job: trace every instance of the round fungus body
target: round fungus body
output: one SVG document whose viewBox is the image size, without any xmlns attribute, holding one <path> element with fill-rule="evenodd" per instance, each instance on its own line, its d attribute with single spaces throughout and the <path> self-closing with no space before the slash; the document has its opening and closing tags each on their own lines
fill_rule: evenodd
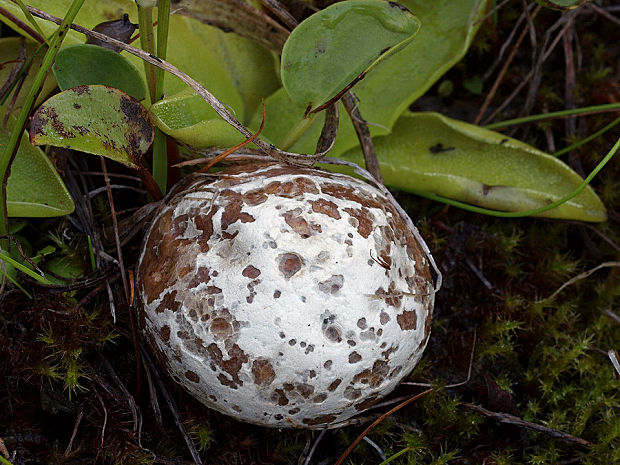
<svg viewBox="0 0 620 465">
<path fill-rule="evenodd" d="M 435 292 L 427 258 L 407 222 L 382 192 L 361 180 L 325 171 L 270 164 L 241 165 L 219 173 L 190 176 L 173 190 L 158 212 L 146 236 L 138 268 L 138 291 L 141 302 L 140 319 L 143 332 L 162 366 L 183 387 L 207 406 L 247 422 L 274 427 L 321 428 L 341 422 L 364 410 L 393 389 L 414 368 L 428 341 Z"/>
</svg>

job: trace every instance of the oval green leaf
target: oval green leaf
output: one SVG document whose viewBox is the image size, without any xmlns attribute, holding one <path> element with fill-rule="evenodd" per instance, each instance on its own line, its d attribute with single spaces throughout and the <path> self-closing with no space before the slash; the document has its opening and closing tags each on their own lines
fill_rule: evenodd
<svg viewBox="0 0 620 465">
<path fill-rule="evenodd" d="M 161 131 L 179 141 L 195 149 L 203 149 L 209 147 L 229 147 L 239 143 L 245 139 L 239 132 L 219 117 L 213 108 L 200 96 L 189 88 L 179 93 L 159 101 L 152 105 L 150 113 L 153 122 Z"/>
<path fill-rule="evenodd" d="M 64 47 L 59 51 L 52 69 L 61 91 L 77 86 L 98 84 L 117 88 L 138 100 L 146 98 L 146 90 L 144 82 L 140 73 L 125 57 L 109 49 L 97 45 L 80 44 Z"/>
<path fill-rule="evenodd" d="M 76 87 L 62 92 L 52 97 L 42 104 L 34 115 L 30 127 L 30 140 L 33 145 L 52 145 L 104 156 L 132 168 L 138 168 L 143 154 L 147 151 L 153 140 L 154 129 L 149 120 L 147 110 L 134 98 L 115 88 L 98 85 Z"/>
<path fill-rule="evenodd" d="M 411 192 L 432 193 L 489 209 L 513 212 L 525 211 L 543 207 L 573 192 L 584 181 L 579 175 L 561 161 L 524 143 L 507 137 L 499 133 L 445 117 L 436 113 L 410 113 L 402 116 L 395 126 L 391 135 L 374 139 L 376 149 L 386 184 Z M 589 185 L 585 190 L 571 200 L 558 207 L 540 214 L 546 217 L 597 222 L 606 220 L 605 207 Z M 361 150 L 357 148 L 344 153 L 342 158 L 363 164 Z"/>
<path fill-rule="evenodd" d="M 7 185 L 7 208 L 9 217 L 51 217 L 67 215 L 74 211 L 74 203 L 62 180 L 50 161 L 40 149 L 31 145 L 25 133 L 11 167 L 11 171 Z M 0 130 L 0 146 L 5 146 L 9 140 L 9 134 L 3 130 Z"/>
<path fill-rule="evenodd" d="M 295 102 L 304 106 L 308 112 L 316 109 L 340 94 L 356 82 L 362 79 L 367 72 L 388 56 L 398 51 L 411 41 L 420 28 L 420 23 L 416 17 L 404 7 L 396 3 L 383 0 L 350 0 L 337 3 L 309 17 L 294 29 L 283 47 L 281 65 L 281 76 L 284 87 Z"/>
<path fill-rule="evenodd" d="M 373 136 L 388 134 L 397 119 L 413 102 L 427 91 L 443 74 L 464 56 L 480 24 L 479 20 L 484 14 L 486 3 L 479 0 L 464 0 L 456 2 L 452 0 L 403 0 L 399 2 L 416 14 L 422 24 L 420 31 L 404 49 L 372 70 L 355 86 L 355 93 L 360 98 L 359 108 L 363 117 L 369 122 L 369 128 Z M 295 104 L 284 89 L 280 89 L 266 100 L 267 118 L 263 134 L 277 145 L 304 114 L 304 106 Z M 359 140 L 342 107 L 337 139 L 329 155 L 335 156 L 357 145 Z M 313 153 L 323 124 L 323 118 L 319 117 L 311 127 L 289 150 L 300 153 Z M 252 119 L 251 128 L 258 128 L 263 112 L 256 111 Z"/>
</svg>

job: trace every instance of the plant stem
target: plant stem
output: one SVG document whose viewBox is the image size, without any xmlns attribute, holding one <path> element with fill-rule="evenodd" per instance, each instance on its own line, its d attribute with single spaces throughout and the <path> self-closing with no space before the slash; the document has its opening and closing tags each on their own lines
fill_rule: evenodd
<svg viewBox="0 0 620 465">
<path fill-rule="evenodd" d="M 141 46 L 148 53 L 165 59 L 167 47 L 167 39 L 169 26 L 170 0 L 160 0 L 158 10 L 157 50 L 155 49 L 154 30 L 152 20 L 154 2 L 149 0 L 137 0 Z M 166 194 L 168 164 L 166 148 L 166 136 L 159 129 L 155 128 L 154 138 L 152 151 L 153 155 L 152 172 L 161 192 Z M 164 71 L 145 61 L 144 63 L 151 104 L 161 99 L 163 92 Z"/>
<path fill-rule="evenodd" d="M 18 149 L 28 116 L 38 94 L 49 69 L 50 68 L 71 24 L 85 0 L 73 0 L 73 1 L 65 17 L 49 42 L 50 46 L 42 61 L 41 65 L 34 79 L 31 87 L 25 99 L 21 110 L 13 129 L 9 140 L 0 158 L 0 177 L 2 180 L 2 188 L 0 192 L 0 249 L 8 250 L 8 240 L 6 237 L 8 233 L 8 218 L 6 192 L 7 181 L 10 173 L 10 167 Z"/>
<path fill-rule="evenodd" d="M 166 135 L 156 127 L 153 146 L 153 175 L 157 182 L 162 193 L 165 194 L 167 186 L 168 163 Z M 170 0 L 159 0 L 158 5 L 157 47 L 157 56 L 165 61 L 167 54 L 167 48 L 170 14 Z M 164 69 L 152 67 L 156 69 L 156 82 L 155 101 L 159 100 L 163 97 L 164 79 L 165 73 Z"/>
<path fill-rule="evenodd" d="M 612 103 L 608 104 L 605 104 L 559 111 L 555 112 L 541 114 L 528 116 L 494 123 L 484 126 L 487 129 L 493 129 L 532 122 L 542 120 L 560 117 L 564 117 L 576 115 L 581 115 L 593 113 L 598 113 L 610 111 L 616 111 L 620 110 L 620 103 Z"/>
<path fill-rule="evenodd" d="M 406 447 L 406 448 L 396 453 L 390 457 L 386 460 L 381 463 L 380 465 L 386 465 L 402 455 L 414 449 L 411 448 L 413 447 Z"/>
<path fill-rule="evenodd" d="M 139 25 L 140 39 L 141 48 L 146 52 L 154 55 L 156 52 L 155 48 L 153 22 L 152 24 L 153 5 L 155 3 L 151 1 L 137 0 Z M 144 61 L 145 74 L 151 103 L 156 102 L 156 74 L 155 67 Z"/>
<path fill-rule="evenodd" d="M 26 18 L 40 35 L 41 37 L 45 36 L 39 25 L 34 18 L 30 12 L 26 7 L 22 1 L 23 0 L 15 0 L 18 5 L 26 17 Z M 49 44 L 49 39 L 48 42 Z"/>
<path fill-rule="evenodd" d="M 167 54 L 167 46 L 169 29 L 170 15 L 170 0 L 159 0 L 158 7 L 157 41 L 157 56 L 163 60 L 166 60 Z M 155 96 L 157 100 L 161 99 L 163 96 L 163 88 L 165 72 L 162 68 L 156 68 L 156 89 Z"/>
<path fill-rule="evenodd" d="M 436 201 L 444 203 L 458 207 L 468 211 L 497 217 L 508 218 L 531 216 L 542 213 L 557 207 L 578 195 L 586 188 L 591 181 L 613 157 L 620 147 L 620 138 L 618 140 L 603 159 L 573 192 L 546 206 L 531 210 L 518 212 L 505 212 L 493 210 L 475 206 L 435 194 L 419 191 L 410 191 L 418 195 Z"/>
</svg>

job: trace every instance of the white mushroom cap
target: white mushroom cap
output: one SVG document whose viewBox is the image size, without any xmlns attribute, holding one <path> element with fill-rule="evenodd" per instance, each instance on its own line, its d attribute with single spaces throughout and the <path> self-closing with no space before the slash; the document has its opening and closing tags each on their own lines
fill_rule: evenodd
<svg viewBox="0 0 620 465">
<path fill-rule="evenodd" d="M 366 183 L 341 174 L 270 164 L 249 164 L 213 175 L 198 175 L 183 184 L 160 211 L 146 236 L 138 270 L 138 292 L 144 307 L 139 317 L 147 340 L 172 377 L 205 405 L 244 421 L 272 427 L 320 428 L 347 420 L 390 392 L 413 368 L 421 356 L 429 336 L 434 292 L 427 259 L 406 223 L 382 192 Z"/>
</svg>

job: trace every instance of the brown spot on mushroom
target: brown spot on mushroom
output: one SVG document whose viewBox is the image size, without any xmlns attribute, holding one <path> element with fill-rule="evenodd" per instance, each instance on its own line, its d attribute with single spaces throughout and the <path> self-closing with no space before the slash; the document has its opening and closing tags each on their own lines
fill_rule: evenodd
<svg viewBox="0 0 620 465">
<path fill-rule="evenodd" d="M 320 233 L 322 229 L 320 225 L 310 222 L 310 223 L 304 218 L 300 216 L 302 212 L 301 208 L 296 208 L 296 209 L 287 211 L 280 216 L 284 217 L 286 223 L 298 234 L 305 239 L 310 237 L 316 233 Z"/>
<path fill-rule="evenodd" d="M 339 292 L 342 287 L 344 283 L 344 276 L 339 274 L 340 275 L 333 275 L 328 279 L 324 281 L 318 283 L 319 290 L 327 294 L 335 294 Z"/>
<path fill-rule="evenodd" d="M 277 290 L 275 290 L 273 295 L 274 299 L 276 299 L 280 298 L 281 294 L 281 291 Z"/>
<path fill-rule="evenodd" d="M 367 323 L 365 318 L 363 317 L 364 318 L 360 318 L 357 323 L 358 328 L 362 329 L 366 329 L 367 327 Z"/>
<path fill-rule="evenodd" d="M 358 362 L 362 360 L 362 357 L 358 352 L 354 351 L 350 353 L 348 359 L 350 364 L 353 364 Z"/>
<path fill-rule="evenodd" d="M 213 233 L 213 223 L 212 219 L 218 208 L 213 206 L 208 212 L 200 214 L 194 217 L 194 221 L 196 228 L 202 231 L 201 235 L 198 237 L 197 241 L 199 244 L 201 252 L 206 253 L 209 249 L 208 241 L 209 241 Z"/>
<path fill-rule="evenodd" d="M 199 383 L 200 379 L 198 375 L 194 372 L 189 370 L 187 372 L 186 370 L 185 376 L 188 380 L 195 383 Z"/>
<path fill-rule="evenodd" d="M 341 384 L 342 380 L 340 379 L 335 379 L 328 387 L 328 391 L 332 392 Z"/>
<path fill-rule="evenodd" d="M 376 403 L 377 399 L 377 395 L 374 395 L 354 405 L 355 408 L 358 412 L 369 408 Z"/>
<path fill-rule="evenodd" d="M 282 389 L 275 389 L 270 398 L 272 402 L 277 403 L 277 405 L 282 406 L 288 405 L 289 401 L 289 400 Z"/>
<path fill-rule="evenodd" d="M 355 388 L 351 386 L 347 386 L 347 387 L 344 392 L 344 397 L 349 400 L 355 400 L 361 397 L 361 390 Z"/>
<path fill-rule="evenodd" d="M 232 333 L 232 327 L 228 321 L 223 318 L 219 317 L 213 319 L 210 326 L 210 330 L 213 335 L 217 338 L 224 338 L 230 336 Z"/>
<path fill-rule="evenodd" d="M 380 323 L 383 325 L 387 324 L 391 319 L 389 315 L 385 312 L 382 311 L 380 314 Z"/>
<path fill-rule="evenodd" d="M 339 329 L 335 326 L 329 326 L 325 329 L 324 333 L 327 339 L 333 342 L 339 343 L 342 341 L 342 337 L 340 329 Z"/>
<path fill-rule="evenodd" d="M 285 253 L 278 256 L 279 264 L 279 268 L 280 272 L 282 272 L 286 279 L 289 279 L 296 273 L 301 269 L 303 262 L 301 258 L 297 254 L 291 253 Z"/>
<path fill-rule="evenodd" d="M 251 279 L 254 279 L 258 277 L 261 273 L 261 271 L 255 267 L 251 265 L 249 265 L 242 271 L 242 275 Z"/>
<path fill-rule="evenodd" d="M 288 412 L 291 416 L 292 415 L 299 413 L 300 409 L 301 408 L 296 407 L 294 408 L 289 410 Z"/>
<path fill-rule="evenodd" d="M 267 194 L 271 194 L 287 198 L 296 198 L 301 196 L 305 193 L 309 193 L 318 194 L 319 192 L 314 182 L 307 177 L 295 177 L 292 181 L 278 182 L 273 182 L 267 185 L 264 190 Z"/>
<path fill-rule="evenodd" d="M 251 206 L 255 206 L 264 203 L 268 199 L 267 195 L 259 190 L 253 190 L 243 194 L 243 198 L 246 204 Z"/>
<path fill-rule="evenodd" d="M 298 384 L 297 384 L 295 389 L 303 398 L 307 399 L 313 394 L 315 389 L 314 386 L 304 383 L 300 383 Z"/>
<path fill-rule="evenodd" d="M 176 280 L 176 276 L 183 265 L 179 260 L 170 260 L 169 257 L 175 257 L 181 245 L 186 243 L 184 241 L 173 239 L 169 232 L 171 228 L 173 210 L 168 210 L 159 217 L 155 226 L 150 233 L 149 238 L 145 247 L 145 255 L 149 255 L 147 259 L 143 259 L 140 264 L 138 272 L 147 305 L 159 298 L 162 292 L 169 287 L 172 281 Z"/>
<path fill-rule="evenodd" d="M 249 214 L 241 211 L 243 206 L 243 200 L 242 195 L 229 189 L 228 189 L 221 192 L 219 195 L 227 200 L 225 209 L 221 217 L 221 229 L 225 231 L 231 225 L 240 220 L 243 223 L 254 222 L 255 218 Z"/>
<path fill-rule="evenodd" d="M 329 368 L 330 370 L 333 363 L 332 360 L 327 360 L 323 365 L 325 369 L 329 370 Z"/>
<path fill-rule="evenodd" d="M 326 393 L 322 393 L 317 395 L 312 399 L 313 404 L 314 403 L 321 403 L 325 401 L 327 397 L 327 395 Z"/>
<path fill-rule="evenodd" d="M 207 348 L 207 351 L 212 361 L 232 377 L 232 381 L 228 380 L 223 374 L 218 375 L 219 380 L 223 384 L 236 389 L 238 385 L 243 385 L 243 383 L 239 377 L 238 374 L 243 364 L 248 362 L 248 357 L 238 345 L 234 344 L 228 351 L 229 359 L 227 360 L 223 359 L 223 354 L 219 347 L 215 343 L 211 343 Z"/>
<path fill-rule="evenodd" d="M 398 350 L 399 346 L 397 344 L 395 347 L 393 344 L 390 348 L 382 352 L 382 356 L 384 357 L 386 361 L 389 361 L 389 357 L 390 357 L 392 353 L 396 352 Z"/>
<path fill-rule="evenodd" d="M 370 218 L 370 213 L 368 209 L 363 207 L 362 209 L 346 208 L 343 210 L 348 213 L 354 219 L 358 221 L 356 226 L 359 234 L 365 238 L 369 237 L 373 229 L 373 222 Z"/>
<path fill-rule="evenodd" d="M 208 283 L 210 280 L 210 275 L 209 277 L 210 269 L 207 267 L 199 267 L 192 277 L 188 284 L 188 288 L 191 289 L 198 287 L 201 283 Z"/>
<path fill-rule="evenodd" d="M 353 383 L 360 383 L 368 385 L 373 388 L 378 387 L 383 381 L 387 375 L 389 371 L 389 367 L 387 362 L 382 360 L 378 360 L 374 362 L 372 369 L 366 369 L 354 376 Z"/>
<path fill-rule="evenodd" d="M 321 184 L 321 189 L 322 193 L 333 196 L 333 197 L 344 200 L 349 200 L 371 208 L 381 208 L 382 206 L 380 202 L 371 196 L 363 192 L 358 191 L 351 187 L 336 183 L 326 182 Z"/>
<path fill-rule="evenodd" d="M 329 415 L 325 415 L 314 418 L 305 418 L 301 421 L 306 425 L 313 426 L 321 424 L 327 424 L 332 422 L 337 418 L 336 415 L 330 414 Z"/>
<path fill-rule="evenodd" d="M 160 331 L 160 335 L 162 339 L 164 342 L 168 342 L 170 337 L 170 326 L 166 325 L 165 325 L 161 327 Z"/>
<path fill-rule="evenodd" d="M 161 302 L 156 309 L 156 313 L 161 313 L 165 311 L 165 310 L 169 310 L 176 313 L 180 305 L 180 302 L 176 301 L 175 298 L 177 294 L 177 290 L 173 290 L 172 292 L 167 292 Z"/>
<path fill-rule="evenodd" d="M 276 374 L 271 364 L 268 360 L 264 359 L 258 359 L 253 362 L 252 367 L 252 372 L 254 380 L 254 383 L 260 386 L 267 386 L 271 384 L 275 378 Z"/>
<path fill-rule="evenodd" d="M 417 327 L 417 315 L 415 311 L 404 311 L 403 313 L 397 316 L 397 321 L 399 325 L 402 330 L 415 330 Z"/>
<path fill-rule="evenodd" d="M 208 286 L 206 289 L 207 294 L 218 294 L 222 293 L 222 289 L 218 287 L 214 286 Z"/>
<path fill-rule="evenodd" d="M 328 200 L 322 199 L 317 200 L 308 202 L 312 205 L 312 209 L 314 212 L 323 214 L 335 219 L 341 219 L 337 204 Z"/>
<path fill-rule="evenodd" d="M 396 289 L 396 284 L 392 281 L 387 291 L 383 289 L 383 287 L 378 288 L 375 292 L 376 296 L 383 299 L 389 305 L 396 308 L 400 308 L 402 301 L 402 293 L 399 293 Z"/>
</svg>

